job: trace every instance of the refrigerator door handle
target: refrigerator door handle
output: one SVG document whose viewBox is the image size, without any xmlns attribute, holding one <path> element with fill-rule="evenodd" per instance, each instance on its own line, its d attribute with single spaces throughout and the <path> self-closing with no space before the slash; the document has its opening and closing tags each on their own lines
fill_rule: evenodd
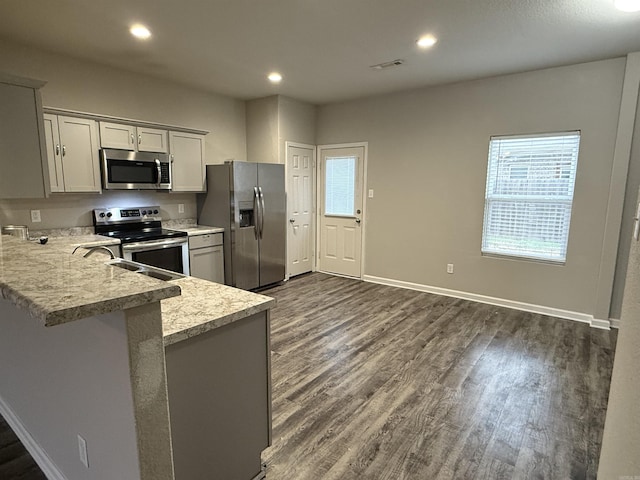
<svg viewBox="0 0 640 480">
<path fill-rule="evenodd" d="M 258 187 L 259 196 L 260 202 L 260 238 L 263 238 L 264 222 L 265 208 L 264 195 L 261 187 Z"/>
<path fill-rule="evenodd" d="M 258 187 L 254 187 L 254 234 L 257 241 L 259 234 L 259 227 L 261 214 L 260 210 L 259 193 Z"/>
</svg>

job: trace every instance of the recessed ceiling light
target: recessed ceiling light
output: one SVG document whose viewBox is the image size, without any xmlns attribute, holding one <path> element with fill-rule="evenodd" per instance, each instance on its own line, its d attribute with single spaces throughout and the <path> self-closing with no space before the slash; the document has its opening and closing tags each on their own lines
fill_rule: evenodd
<svg viewBox="0 0 640 480">
<path fill-rule="evenodd" d="M 429 48 L 433 46 L 437 43 L 437 38 L 430 34 L 420 37 L 416 42 L 416 43 L 419 47 L 424 48 Z"/>
<path fill-rule="evenodd" d="M 615 0 L 614 4 L 615 4 L 616 8 L 622 11 L 627 12 L 636 12 L 640 11 L 640 0 Z"/>
<path fill-rule="evenodd" d="M 270 82 L 276 84 L 280 83 L 282 79 L 282 75 L 276 72 L 273 72 L 269 74 L 267 78 L 268 78 Z"/>
<path fill-rule="evenodd" d="M 142 39 L 148 39 L 151 35 L 151 33 L 147 27 L 141 24 L 135 24 L 130 27 L 130 33 L 137 38 Z"/>
</svg>

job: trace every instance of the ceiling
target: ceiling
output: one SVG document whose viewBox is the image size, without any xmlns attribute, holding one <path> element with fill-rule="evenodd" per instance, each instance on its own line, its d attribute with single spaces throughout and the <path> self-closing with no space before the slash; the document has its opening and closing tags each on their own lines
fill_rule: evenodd
<svg viewBox="0 0 640 480">
<path fill-rule="evenodd" d="M 245 99 L 281 94 L 316 104 L 320 104 L 407 89 L 619 56 L 640 49 L 640 13 L 624 13 L 614 9 L 613 0 L 55 0 L 1 0 L 0 5 L 0 37 L 47 50 L 147 74 L 205 90 Z M 146 23 L 154 35 L 147 41 L 135 40 L 127 31 L 134 22 Z M 431 50 L 418 50 L 414 40 L 430 32 L 440 40 Z M 371 65 L 403 58 L 404 65 L 381 71 L 371 70 Z M 285 77 L 279 86 L 269 84 L 265 76 L 276 69 Z"/>
</svg>

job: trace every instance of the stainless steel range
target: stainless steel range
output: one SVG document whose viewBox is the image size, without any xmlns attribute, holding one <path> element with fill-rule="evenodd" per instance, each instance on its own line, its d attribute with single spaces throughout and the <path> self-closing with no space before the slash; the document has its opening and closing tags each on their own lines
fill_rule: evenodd
<svg viewBox="0 0 640 480">
<path fill-rule="evenodd" d="M 95 233 L 121 240 L 122 258 L 188 275 L 189 273 L 189 254 L 187 233 L 163 228 L 159 205 L 149 207 L 136 207 L 97 209 L 93 210 Z"/>
</svg>

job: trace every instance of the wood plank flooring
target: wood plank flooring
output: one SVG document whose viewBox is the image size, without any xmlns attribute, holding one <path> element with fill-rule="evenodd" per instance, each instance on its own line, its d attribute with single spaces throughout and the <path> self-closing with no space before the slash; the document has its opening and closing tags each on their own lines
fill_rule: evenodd
<svg viewBox="0 0 640 480">
<path fill-rule="evenodd" d="M 595 479 L 617 332 L 592 329 L 584 324 L 455 299 L 313 273 L 264 292 L 279 300 L 272 314 L 273 446 L 266 450 L 267 480 L 502 479 Z M 41 480 L 45 478 L 0 417 L 0 480 Z"/>
<path fill-rule="evenodd" d="M 5 480 L 46 480 L 45 476 L 2 417 L 0 415 L 0 479 Z"/>
<path fill-rule="evenodd" d="M 279 300 L 272 314 L 273 444 L 262 456 L 267 465 L 267 480 L 394 479 L 595 479 L 617 333 L 593 329 L 585 324 L 456 299 L 313 273 L 263 292 Z"/>
</svg>

